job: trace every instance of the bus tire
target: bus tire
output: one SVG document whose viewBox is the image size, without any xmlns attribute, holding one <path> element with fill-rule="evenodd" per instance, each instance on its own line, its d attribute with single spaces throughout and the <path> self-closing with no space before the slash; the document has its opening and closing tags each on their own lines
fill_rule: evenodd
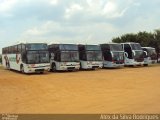
<svg viewBox="0 0 160 120">
<path fill-rule="evenodd" d="M 21 73 L 26 73 L 24 71 L 24 67 L 21 63 L 20 69 Z"/>
<path fill-rule="evenodd" d="M 55 72 L 56 70 L 56 64 L 54 62 L 52 65 L 52 72 Z"/>
<path fill-rule="evenodd" d="M 8 63 L 6 63 L 6 67 L 9 71 L 10 69 L 10 64 Z"/>
<path fill-rule="evenodd" d="M 82 63 L 80 61 L 80 70 L 84 69 L 82 67 Z"/>
<path fill-rule="evenodd" d="M 147 64 L 143 64 L 145 67 L 149 65 Z"/>
</svg>

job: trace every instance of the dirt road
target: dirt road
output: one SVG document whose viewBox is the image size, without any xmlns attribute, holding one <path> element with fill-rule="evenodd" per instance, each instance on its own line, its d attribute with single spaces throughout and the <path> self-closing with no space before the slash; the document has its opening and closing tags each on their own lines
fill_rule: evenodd
<svg viewBox="0 0 160 120">
<path fill-rule="evenodd" d="M 129 68 L 117 69 L 105 69 L 93 71 L 65 72 L 67 73 L 52 73 L 48 72 L 41 75 L 37 74 L 31 75 L 25 75 L 12 71 L 5 70 L 1 68 L 0 71 L 0 113 L 160 113 L 160 65 L 155 65 L 148 67 Z"/>
</svg>

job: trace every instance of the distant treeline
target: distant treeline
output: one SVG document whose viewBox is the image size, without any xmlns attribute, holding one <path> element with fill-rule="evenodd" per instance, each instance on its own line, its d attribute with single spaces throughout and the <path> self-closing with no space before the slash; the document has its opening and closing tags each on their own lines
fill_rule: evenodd
<svg viewBox="0 0 160 120">
<path fill-rule="evenodd" d="M 153 32 L 145 32 L 147 31 L 136 33 L 138 34 L 129 33 L 131 34 L 125 34 L 119 37 L 114 38 L 113 37 L 112 42 L 118 43 L 129 42 L 137 42 L 141 44 L 141 46 L 146 47 L 153 47 L 155 48 L 157 53 L 160 53 L 160 29 L 157 29 Z"/>
</svg>

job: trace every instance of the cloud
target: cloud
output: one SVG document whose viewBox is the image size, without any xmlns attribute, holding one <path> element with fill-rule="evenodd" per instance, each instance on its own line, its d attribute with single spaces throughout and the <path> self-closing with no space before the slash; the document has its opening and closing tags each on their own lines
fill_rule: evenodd
<svg viewBox="0 0 160 120">
<path fill-rule="evenodd" d="M 127 0 L 129 1 L 123 0 L 92 0 L 86 0 L 84 1 L 82 0 L 82 2 L 75 2 L 70 4 L 69 7 L 66 8 L 65 13 L 65 18 L 74 18 L 75 14 L 80 14 L 81 17 L 85 16 L 94 17 L 103 17 L 107 19 L 115 19 L 121 17 L 125 16 L 124 15 L 130 7 L 134 4 L 136 6 L 141 5 L 133 0 Z M 125 1 L 125 5 L 124 3 Z"/>
<path fill-rule="evenodd" d="M 159 20 L 160 12 L 159 14 L 160 8 L 159 9 L 160 1 L 158 0 L 151 1 L 141 0 L 0 0 L 0 29 L 1 41 L 0 47 L 8 45 L 8 43 L 14 43 L 18 40 L 23 40 L 32 41 L 36 40 L 47 41 L 55 41 L 67 43 L 73 42 L 76 43 L 80 41 L 87 43 L 98 43 L 110 41 L 114 37 L 130 32 L 137 32 L 143 30 L 152 30 L 157 28 L 157 26 L 160 26 Z"/>
<path fill-rule="evenodd" d="M 11 17 L 14 15 L 10 14 L 10 12 L 13 8 L 14 10 L 15 5 L 17 4 L 17 0 L 1 0 L 0 3 L 0 16 L 7 17 Z"/>
<path fill-rule="evenodd" d="M 51 5 L 57 5 L 59 1 L 57 0 L 51 0 L 49 1 Z"/>
<path fill-rule="evenodd" d="M 88 43 L 94 44 L 98 43 L 99 40 L 104 40 L 102 41 L 109 39 L 107 38 L 112 36 L 106 36 L 107 33 L 114 33 L 117 29 L 116 27 L 110 24 L 106 23 L 99 23 L 95 24 L 93 23 L 86 25 L 80 26 L 82 25 L 72 26 L 68 25 L 70 24 L 63 24 L 56 22 L 52 21 L 48 21 L 39 26 L 35 26 L 26 30 L 22 35 L 21 38 L 28 40 L 28 39 L 33 40 L 36 38 L 38 40 L 46 40 L 48 42 L 53 41 L 67 43 L 80 43 L 79 41 L 81 41 L 81 43 Z"/>
<path fill-rule="evenodd" d="M 17 0 L 1 0 L 0 3 L 0 14 L 2 12 L 6 12 L 12 9 L 17 2 Z"/>
<path fill-rule="evenodd" d="M 84 9 L 83 8 L 81 5 L 74 3 L 68 8 L 66 8 L 65 13 L 65 18 L 69 19 L 71 16 Z"/>
</svg>

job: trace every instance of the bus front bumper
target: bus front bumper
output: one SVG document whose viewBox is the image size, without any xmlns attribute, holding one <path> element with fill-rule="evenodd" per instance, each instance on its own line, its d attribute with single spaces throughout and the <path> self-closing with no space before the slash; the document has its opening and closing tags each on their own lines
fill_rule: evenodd
<svg viewBox="0 0 160 120">
<path fill-rule="evenodd" d="M 60 66 L 58 70 L 64 71 L 73 70 L 79 70 L 80 69 L 80 65 L 78 66 Z"/>
<path fill-rule="evenodd" d="M 117 64 L 114 62 L 110 62 L 106 61 L 108 62 L 104 61 L 103 63 L 103 67 L 106 68 L 115 68 L 124 67 L 124 64 Z"/>
<path fill-rule="evenodd" d="M 84 69 L 91 69 L 102 68 L 103 66 L 103 62 L 98 62 L 94 61 L 96 62 L 93 61 L 91 62 L 85 62 L 83 66 L 81 66 L 83 70 Z"/>
<path fill-rule="evenodd" d="M 40 73 L 45 71 L 49 71 L 50 67 L 50 63 L 49 65 L 45 65 L 41 66 L 43 65 L 39 65 L 35 66 L 37 65 L 33 66 L 27 66 L 27 69 L 25 69 L 25 73 Z"/>
</svg>

